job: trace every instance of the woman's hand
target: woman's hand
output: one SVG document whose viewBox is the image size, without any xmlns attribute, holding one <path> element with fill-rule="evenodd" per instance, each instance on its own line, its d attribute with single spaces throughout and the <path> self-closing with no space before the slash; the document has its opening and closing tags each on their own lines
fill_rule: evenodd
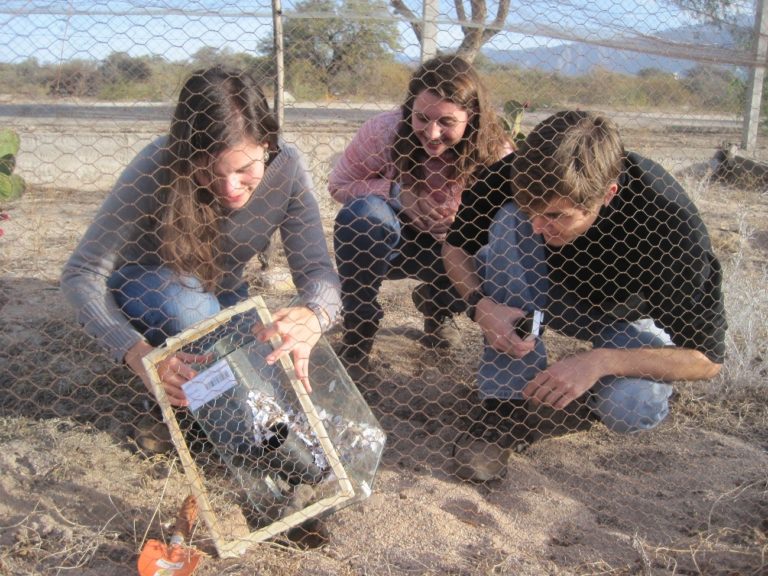
<svg viewBox="0 0 768 576">
<path fill-rule="evenodd" d="M 177 352 L 158 363 L 157 368 L 158 375 L 171 405 L 176 406 L 187 406 L 188 402 L 181 385 L 197 375 L 197 371 L 192 368 L 190 364 L 201 364 L 209 361 L 210 357 L 206 355 L 198 355 L 181 352 Z M 141 378 L 146 388 L 154 395 L 152 383 L 142 361 L 144 357 L 155 348 L 143 340 L 133 346 L 125 355 L 125 361 L 132 371 Z"/>
<path fill-rule="evenodd" d="M 314 312 L 305 306 L 299 306 L 277 310 L 272 317 L 272 322 L 269 326 L 258 325 L 253 328 L 254 335 L 263 343 L 279 335 L 281 343 L 265 358 L 269 364 L 273 364 L 287 353 L 291 352 L 297 378 L 302 382 L 307 392 L 311 394 L 312 390 L 308 376 L 309 358 L 312 349 L 319 339 L 322 333 L 320 323 Z"/>
<path fill-rule="evenodd" d="M 453 196 L 437 191 L 430 194 L 421 194 L 411 188 L 400 190 L 400 202 L 407 218 L 419 229 L 430 234 L 441 241 L 445 236 L 454 220 L 459 206 L 459 201 Z"/>
</svg>

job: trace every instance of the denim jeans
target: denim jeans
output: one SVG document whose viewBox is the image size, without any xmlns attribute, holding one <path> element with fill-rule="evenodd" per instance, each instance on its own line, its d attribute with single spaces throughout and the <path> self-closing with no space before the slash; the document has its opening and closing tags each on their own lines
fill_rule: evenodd
<svg viewBox="0 0 768 576">
<path fill-rule="evenodd" d="M 342 301 L 345 314 L 353 314 L 357 317 L 378 322 L 384 315 L 378 300 L 378 294 L 383 281 L 410 278 L 416 278 L 430 285 L 432 289 L 432 297 L 438 308 L 450 315 L 463 311 L 466 306 L 454 291 L 443 266 L 441 256 L 441 242 L 404 221 L 401 214 L 380 197 L 372 195 L 355 199 L 342 207 L 336 216 L 334 234 L 334 247 L 339 275 L 341 279 Z"/>
<path fill-rule="evenodd" d="M 128 264 L 113 273 L 108 280 L 107 285 L 121 310 L 139 332 L 154 346 L 159 346 L 169 337 L 177 334 L 199 321 L 214 315 L 223 308 L 231 306 L 247 297 L 247 289 L 245 285 L 238 291 L 223 292 L 219 297 L 204 291 L 199 280 L 188 276 L 182 277 L 163 265 Z"/>
<path fill-rule="evenodd" d="M 534 234 L 529 220 L 514 204 L 508 203 L 498 211 L 490 231 L 489 242 L 479 263 L 484 293 L 497 302 L 526 310 L 539 309 L 544 311 L 548 327 L 575 338 L 590 341 L 594 348 L 624 349 L 671 346 L 671 338 L 648 318 L 634 321 L 617 320 L 606 322 L 604 315 L 598 318 L 586 311 L 580 311 L 559 286 L 550 285 L 547 275 L 545 246 L 538 236 Z M 674 389 L 668 384 L 643 378 L 607 376 L 599 380 L 590 391 L 588 403 L 594 414 L 609 428 L 617 432 L 628 433 L 654 428 L 666 418 L 669 412 L 668 400 Z M 486 343 L 479 372 L 479 390 L 482 398 L 522 398 L 522 391 L 530 380 L 548 365 L 547 353 L 543 341 L 537 338 L 534 350 L 521 359 L 498 352 Z"/>
</svg>

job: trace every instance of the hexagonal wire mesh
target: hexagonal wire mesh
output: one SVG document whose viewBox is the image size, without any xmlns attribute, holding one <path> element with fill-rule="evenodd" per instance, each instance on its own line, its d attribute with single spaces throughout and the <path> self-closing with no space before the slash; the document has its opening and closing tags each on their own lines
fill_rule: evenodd
<svg viewBox="0 0 768 576">
<path fill-rule="evenodd" d="M 183 272 L 206 270 L 205 253 L 225 272 L 214 294 L 186 310 L 202 318 L 250 293 L 263 295 L 272 310 L 296 309 L 292 296 L 321 305 L 317 323 L 339 320 L 325 333 L 389 438 L 372 498 L 276 537 L 280 543 L 329 544 L 309 557 L 273 547 L 252 547 L 237 565 L 211 558 L 199 573 L 307 573 L 306 557 L 316 573 L 652 573 L 758 573 L 765 568 L 765 317 L 766 206 L 764 152 L 746 155 L 722 143 L 738 141 L 749 51 L 737 46 L 686 40 L 690 27 L 699 39 L 708 31 L 671 6 L 609 8 L 552 3 L 502 10 L 503 29 L 456 25 L 456 14 L 438 13 L 433 27 L 411 4 L 346 4 L 306 2 L 284 6 L 286 112 L 279 140 L 254 136 L 255 150 L 219 136 L 195 150 L 216 158 L 236 150 L 254 163 L 209 165 L 164 143 L 178 93 L 192 71 L 220 64 L 247 69 L 271 92 L 276 71 L 269 3 L 147 2 L 54 5 L 7 1 L 3 77 L 12 101 L 0 104 L 3 123 L 21 136 L 19 150 L 4 151 L 1 172 L 24 179 L 22 197 L 4 196 L 1 287 L 3 488 L 0 569 L 14 575 L 75 568 L 84 574 L 130 573 L 146 538 L 167 537 L 178 504 L 190 490 L 155 401 L 123 359 L 156 319 L 129 324 L 106 280 L 126 265 L 176 263 Z M 210 224 L 241 214 L 237 191 L 226 193 L 229 173 L 264 178 L 253 198 L 259 207 L 213 242 L 212 227 L 182 218 L 181 253 L 159 249 L 172 200 L 164 171 L 149 156 L 176 151 L 175 173 L 221 192 L 229 214 L 212 209 Z M 272 517 L 249 505 L 242 486 L 210 439 L 181 408 L 165 415 L 173 430 L 177 418 L 203 480 L 225 540 L 245 542 Z M 394 53 L 417 57 L 420 49 L 462 50 L 470 61 L 482 39 L 492 38 L 467 71 L 450 59 L 426 76 Z M 313 485 L 278 473 L 274 488 L 279 518 L 317 500 Z M 542 311 L 540 334 L 527 343 L 512 334 L 519 316 Z M 342 311 L 319 285 L 333 262 L 341 278 Z M 588 155 L 564 175 L 549 163 L 557 148 Z M 193 545 L 214 553 L 216 533 L 201 523 L 190 538 Z M 628 153 L 616 171 L 610 151 L 614 120 Z M 605 109 L 599 118 L 578 114 L 553 127 L 559 109 Z M 129 278 L 142 296 L 159 274 Z M 83 236 L 75 264 L 57 285 L 60 272 Z M 729 326 L 725 333 L 719 292 L 720 264 Z M 303 309 L 297 326 L 315 327 L 315 310 Z M 157 344 L 181 327 L 161 324 Z M 85 330 L 78 326 L 61 292 L 67 293 Z M 623 354 L 638 343 L 644 356 Z M 516 144 L 517 155 L 495 165 Z"/>
</svg>

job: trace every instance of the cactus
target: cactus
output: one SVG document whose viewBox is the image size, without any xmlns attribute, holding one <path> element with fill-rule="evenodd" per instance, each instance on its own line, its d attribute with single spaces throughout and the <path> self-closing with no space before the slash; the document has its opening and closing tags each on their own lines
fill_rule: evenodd
<svg viewBox="0 0 768 576">
<path fill-rule="evenodd" d="M 16 164 L 16 159 L 20 146 L 20 138 L 16 132 L 10 129 L 0 129 L 0 201 L 14 200 L 20 197 L 26 189 L 26 183 L 19 175 L 13 174 Z"/>
<path fill-rule="evenodd" d="M 521 130 L 522 119 L 524 112 L 529 106 L 529 102 L 521 103 L 515 100 L 510 100 L 504 103 L 503 110 L 504 114 L 502 118 L 506 130 L 512 139 L 513 144 L 517 144 L 525 139 L 525 135 Z"/>
</svg>

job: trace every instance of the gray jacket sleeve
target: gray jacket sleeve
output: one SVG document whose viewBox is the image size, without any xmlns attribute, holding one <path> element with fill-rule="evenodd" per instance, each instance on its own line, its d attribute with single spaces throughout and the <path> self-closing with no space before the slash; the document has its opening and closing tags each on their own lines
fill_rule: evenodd
<svg viewBox="0 0 768 576">
<path fill-rule="evenodd" d="M 129 349 L 143 338 L 122 313 L 107 288 L 107 281 L 111 274 L 126 261 L 137 261 L 142 250 L 139 245 L 157 205 L 156 193 L 161 175 L 158 159 L 163 152 L 163 139 L 146 146 L 124 170 L 73 253 L 65 265 L 61 277 L 61 288 L 66 299 L 75 309 L 77 320 L 89 335 L 93 336 L 106 348 L 113 359 L 120 363 Z"/>
<path fill-rule="evenodd" d="M 289 149 L 296 157 L 294 172 L 290 177 L 290 200 L 288 204 L 286 217 L 280 227 L 281 237 L 294 283 L 303 302 L 316 304 L 323 308 L 332 324 L 337 320 L 341 307 L 339 278 L 332 265 L 324 233 L 318 204 L 314 194 L 310 177 L 297 151 Z"/>
</svg>

